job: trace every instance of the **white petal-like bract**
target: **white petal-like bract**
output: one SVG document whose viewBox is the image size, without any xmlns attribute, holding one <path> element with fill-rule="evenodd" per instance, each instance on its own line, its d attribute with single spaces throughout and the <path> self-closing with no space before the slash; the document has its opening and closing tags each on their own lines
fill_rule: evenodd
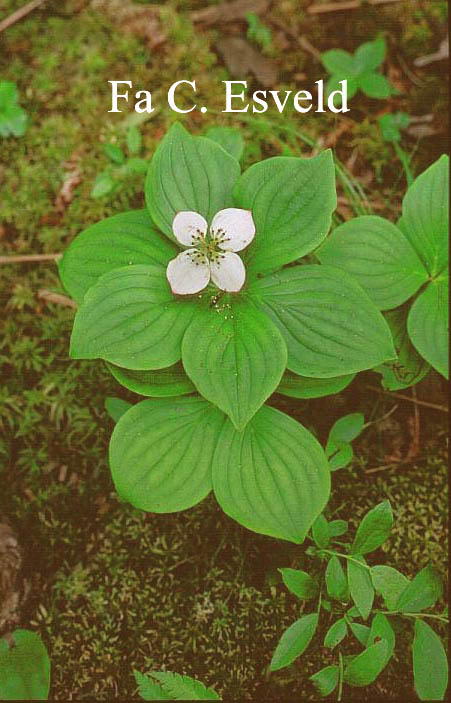
<svg viewBox="0 0 451 703">
<path fill-rule="evenodd" d="M 204 289 L 210 281 L 210 266 L 207 258 L 196 249 L 188 249 L 180 254 L 169 262 L 167 267 L 166 274 L 171 287 L 172 292 L 179 295 L 194 294 Z"/>
<path fill-rule="evenodd" d="M 226 208 L 218 212 L 214 217 L 210 228 L 212 235 L 216 240 L 218 246 L 221 250 L 235 252 L 240 251 L 249 245 L 255 235 L 255 226 L 251 211 L 238 208 Z"/>
<path fill-rule="evenodd" d="M 173 220 L 172 227 L 173 233 L 179 243 L 185 246 L 195 246 L 199 240 L 204 239 L 208 228 L 208 224 L 204 217 L 198 213 L 193 211 L 182 211 L 177 213 Z"/>
<path fill-rule="evenodd" d="M 223 291 L 232 292 L 238 292 L 244 284 L 246 275 L 245 268 L 242 260 L 237 254 L 230 252 L 226 252 L 221 254 L 217 262 L 210 262 L 211 278 L 215 285 Z"/>
</svg>

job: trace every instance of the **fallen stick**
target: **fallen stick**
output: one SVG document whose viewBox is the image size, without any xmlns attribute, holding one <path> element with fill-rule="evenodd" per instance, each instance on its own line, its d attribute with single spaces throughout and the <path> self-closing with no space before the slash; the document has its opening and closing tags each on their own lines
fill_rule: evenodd
<svg viewBox="0 0 451 703">
<path fill-rule="evenodd" d="M 413 398 L 391 391 L 385 391 L 373 386 L 368 385 L 365 387 L 380 394 L 389 395 L 392 397 L 407 401 L 415 404 L 427 407 L 448 413 L 449 409 L 445 406 L 444 406 L 415 398 Z"/>
<path fill-rule="evenodd" d="M 38 299 L 64 306 L 69 307 L 76 309 L 79 307 L 76 302 L 66 296 L 56 293 L 50 291 L 46 289 L 40 289 L 37 294 Z"/>
<path fill-rule="evenodd" d="M 33 0 L 31 2 L 19 9 L 3 20 L 0 24 L 0 33 L 7 29 L 19 21 L 35 9 L 36 9 L 49 0 Z"/>
<path fill-rule="evenodd" d="M 307 12 L 310 14 L 328 13 L 336 11 L 340 11 L 358 9 L 362 7 L 362 3 L 361 0 L 348 0 L 350 1 L 316 5 L 312 5 L 307 8 Z M 374 6 L 398 2 L 400 0 L 368 0 L 368 4 Z"/>
<path fill-rule="evenodd" d="M 57 261 L 61 258 L 62 254 L 59 253 L 55 254 L 42 254 L 28 255 L 6 256 L 0 256 L 0 264 L 19 263 L 35 262 L 46 261 Z"/>
</svg>

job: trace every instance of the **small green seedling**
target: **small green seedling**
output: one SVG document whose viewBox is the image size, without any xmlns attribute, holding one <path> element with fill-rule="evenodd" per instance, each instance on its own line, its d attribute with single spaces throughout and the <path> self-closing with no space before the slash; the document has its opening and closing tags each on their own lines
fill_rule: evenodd
<svg viewBox="0 0 451 703">
<path fill-rule="evenodd" d="M 341 49 L 331 49 L 321 54 L 321 61 L 330 75 L 326 88 L 328 95 L 342 87 L 340 81 L 347 80 L 347 97 L 351 98 L 360 90 L 368 97 L 378 99 L 387 99 L 395 92 L 388 79 L 377 70 L 384 61 L 386 50 L 385 39 L 381 36 L 374 40 L 365 43 L 358 47 L 354 54 Z"/>
<path fill-rule="evenodd" d="M 117 191 L 125 180 L 133 174 L 146 174 L 149 162 L 145 159 L 139 157 L 138 155 L 141 150 L 141 134 L 136 126 L 132 126 L 128 131 L 126 140 L 129 157 L 127 159 L 123 150 L 117 144 L 109 143 L 104 144 L 104 152 L 112 164 L 103 171 L 97 176 L 91 192 L 91 198 L 101 198 L 112 194 Z"/>
<path fill-rule="evenodd" d="M 373 683 L 392 659 L 395 647 L 395 635 L 401 622 L 413 624 L 413 638 L 410 643 L 413 660 L 414 687 L 420 700 L 444 700 L 448 680 L 448 666 L 445 651 L 440 638 L 427 621 L 448 624 L 447 616 L 429 611 L 442 596 L 443 587 L 439 574 L 430 566 L 426 566 L 411 581 L 394 568 L 384 565 L 369 566 L 364 556 L 379 549 L 389 537 L 393 522 L 391 505 L 388 500 L 377 505 L 364 516 L 351 543 L 345 538 L 349 525 L 343 520 L 328 521 L 322 513 L 313 524 L 310 538 L 314 544 L 306 550 L 309 555 L 319 560 L 321 576 L 313 577 L 304 571 L 290 568 L 279 569 L 286 588 L 301 601 L 318 601 L 314 612 L 304 613 L 283 633 L 271 660 L 270 671 L 276 671 L 288 666 L 303 654 L 313 639 L 320 623 L 328 626 L 322 645 L 336 660 L 310 677 L 321 697 L 329 696 L 338 688 L 337 700 L 341 701 L 343 685 L 362 688 Z"/>
<path fill-rule="evenodd" d="M 247 13 L 246 18 L 248 25 L 247 34 L 247 38 L 262 48 L 265 52 L 269 52 L 272 49 L 273 43 L 272 33 L 269 27 L 266 26 L 255 13 Z"/>
</svg>

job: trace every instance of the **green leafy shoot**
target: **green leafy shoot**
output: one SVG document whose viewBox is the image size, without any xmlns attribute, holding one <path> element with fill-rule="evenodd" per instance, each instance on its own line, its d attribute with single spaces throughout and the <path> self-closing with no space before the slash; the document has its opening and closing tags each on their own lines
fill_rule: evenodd
<svg viewBox="0 0 451 703">
<path fill-rule="evenodd" d="M 97 175 L 93 186 L 91 190 L 91 197 L 95 199 L 104 198 L 109 195 L 113 195 L 130 177 L 137 176 L 144 176 L 147 171 L 149 162 L 145 159 L 138 156 L 142 147 L 142 139 L 140 131 L 136 125 L 132 125 L 128 130 L 126 136 L 127 157 L 122 148 L 117 143 L 104 143 L 103 150 L 105 155 L 112 164 Z"/>
<path fill-rule="evenodd" d="M 246 20 L 248 24 L 247 34 L 247 38 L 259 46 L 266 52 L 270 52 L 273 45 L 272 33 L 269 27 L 266 26 L 255 13 L 246 13 Z"/>
<path fill-rule="evenodd" d="M 139 695 L 145 700 L 171 700 L 175 701 L 184 700 L 194 701 L 203 700 L 221 700 L 219 696 L 212 688 L 208 688 L 201 682 L 189 676 L 167 671 L 154 671 L 150 672 L 146 675 L 141 674 L 140 672 L 134 671 L 135 680 L 139 688 Z"/>
<path fill-rule="evenodd" d="M 336 421 L 330 430 L 325 450 L 329 463 L 331 471 L 335 471 L 349 465 L 353 457 L 353 451 L 351 442 L 358 437 L 364 428 L 364 416 L 360 413 L 353 413 L 342 417 Z"/>
</svg>

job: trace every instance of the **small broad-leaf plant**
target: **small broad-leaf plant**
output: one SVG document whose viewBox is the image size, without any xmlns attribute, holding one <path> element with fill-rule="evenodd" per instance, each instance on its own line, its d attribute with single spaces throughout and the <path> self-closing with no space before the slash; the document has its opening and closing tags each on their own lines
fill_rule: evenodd
<svg viewBox="0 0 451 703">
<path fill-rule="evenodd" d="M 372 684 L 390 661 L 395 651 L 395 633 L 399 632 L 403 623 L 411 626 L 410 643 L 413 667 L 414 688 L 420 700 L 429 701 L 444 700 L 448 682 L 448 662 L 443 644 L 432 623 L 447 625 L 447 610 L 438 615 L 430 610 L 442 596 L 442 584 L 440 576 L 432 566 L 425 566 L 411 581 L 395 568 L 385 565 L 368 565 L 365 556 L 379 548 L 389 536 L 393 521 L 390 503 L 386 500 L 377 505 L 366 514 L 359 525 L 353 541 L 347 541 L 348 523 L 343 520 L 328 520 L 322 513 L 313 524 L 311 535 L 314 546 L 308 548 L 307 553 L 319 560 L 319 576 L 312 577 L 303 570 L 288 568 L 280 569 L 283 582 L 290 592 L 304 602 L 316 601 L 316 606 L 309 614 L 304 613 L 283 633 L 272 658 L 269 670 L 276 671 L 289 665 L 305 652 L 313 638 L 319 624 L 327 628 L 322 645 L 330 652 L 328 665 L 310 677 L 321 697 L 331 696 L 335 690 L 337 700 L 342 700 L 343 685 L 362 687 Z"/>
<path fill-rule="evenodd" d="M 221 700 L 220 696 L 211 688 L 206 686 L 200 681 L 189 676 L 167 671 L 153 671 L 145 675 L 137 671 L 133 671 L 134 675 L 140 697 L 144 700 L 152 701 L 161 700 L 189 700 L 193 701 L 204 700 Z"/>
<path fill-rule="evenodd" d="M 16 629 L 9 637 L 0 638 L 0 700 L 47 700 L 50 687 L 50 670 L 51 666 L 47 650 L 40 637 L 34 632 L 23 629 Z"/>
<path fill-rule="evenodd" d="M 103 147 L 104 153 L 112 164 L 98 174 L 91 191 L 91 197 L 95 199 L 103 198 L 116 192 L 127 179 L 133 174 L 146 174 L 148 167 L 148 161 L 139 156 L 142 144 L 141 134 L 137 126 L 133 125 L 127 132 L 126 139 L 128 158 L 121 147 L 115 143 L 105 143 Z"/>
<path fill-rule="evenodd" d="M 388 389 L 394 390 L 415 384 L 427 374 L 431 366 L 448 379 L 448 332 L 449 310 L 448 302 L 449 272 L 448 266 L 449 158 L 443 155 L 415 179 L 404 197 L 401 216 L 396 225 L 379 216 L 360 216 L 337 227 L 316 254 L 322 263 L 336 266 L 356 278 L 379 309 L 383 311 L 392 331 L 398 355 L 397 360 L 379 366 L 375 369 L 382 374 L 383 385 Z"/>
<path fill-rule="evenodd" d="M 386 47 L 384 37 L 380 36 L 374 40 L 364 43 L 358 47 L 354 54 L 342 49 L 331 49 L 321 54 L 321 61 L 330 75 L 326 88 L 327 95 L 342 88 L 340 81 L 347 80 L 347 93 L 348 99 L 352 97 L 360 90 L 368 97 L 378 99 L 387 99 L 393 94 L 394 90 L 386 77 L 377 70 L 385 60 Z"/>
<path fill-rule="evenodd" d="M 223 511 L 249 529 L 300 544 L 330 496 L 330 469 L 325 453 L 313 435 L 294 419 L 264 403 L 275 391 L 302 398 L 331 394 L 346 386 L 357 372 L 396 358 L 390 327 L 357 280 L 335 266 L 306 263 L 302 258 L 318 247 L 327 235 L 336 203 L 334 167 L 330 150 L 311 158 L 276 157 L 254 164 L 241 175 L 239 161 L 215 139 L 192 136 L 176 122 L 159 145 L 148 169 L 145 189 L 146 209 L 119 214 L 90 226 L 75 239 L 60 261 L 60 274 L 65 288 L 79 304 L 71 339 L 71 356 L 76 359 L 104 359 L 114 377 L 125 387 L 148 398 L 128 409 L 116 424 L 110 443 L 110 463 L 113 480 L 120 497 L 143 510 L 161 513 L 179 511 L 195 505 L 213 490 Z M 236 141 L 224 139 L 223 144 L 237 150 Z"/>
</svg>

